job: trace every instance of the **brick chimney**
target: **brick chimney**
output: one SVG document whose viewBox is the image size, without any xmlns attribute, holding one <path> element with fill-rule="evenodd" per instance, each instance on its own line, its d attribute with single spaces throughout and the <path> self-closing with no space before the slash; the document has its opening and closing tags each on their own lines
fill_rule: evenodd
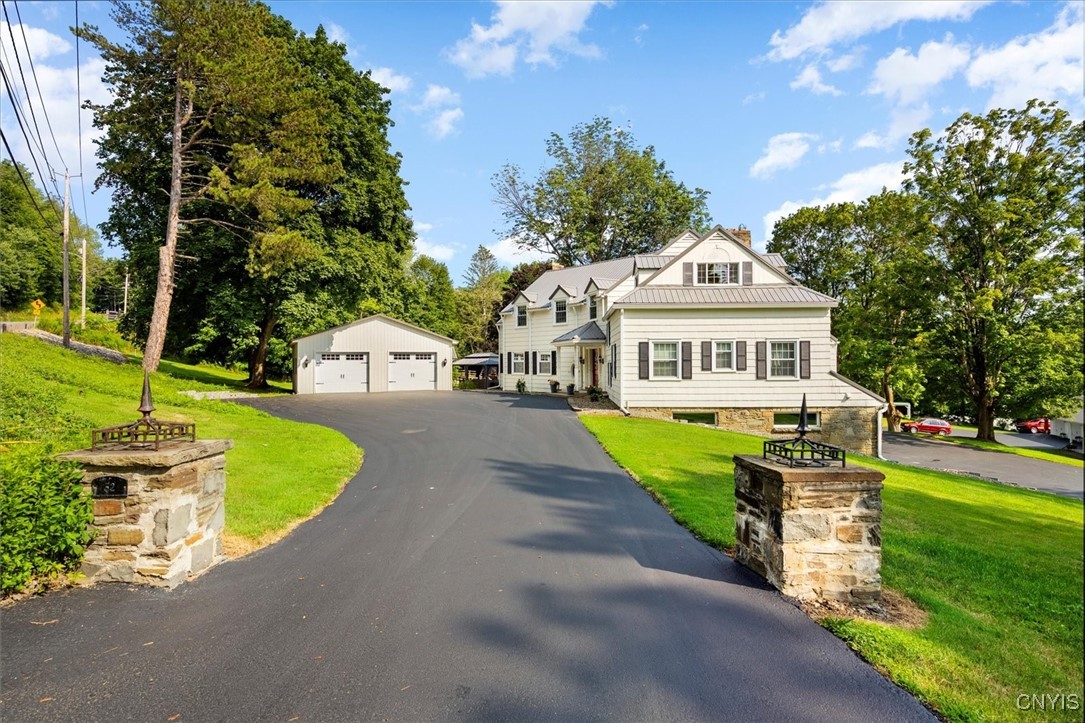
<svg viewBox="0 0 1085 723">
<path fill-rule="evenodd" d="M 550 262 L 551 270 L 557 271 L 565 268 L 564 265 L 555 260 Z"/>
<path fill-rule="evenodd" d="M 752 239 L 750 230 L 743 225 L 741 223 L 738 228 L 730 229 L 725 229 L 730 233 L 736 237 L 748 247 L 752 247 Z"/>
</svg>

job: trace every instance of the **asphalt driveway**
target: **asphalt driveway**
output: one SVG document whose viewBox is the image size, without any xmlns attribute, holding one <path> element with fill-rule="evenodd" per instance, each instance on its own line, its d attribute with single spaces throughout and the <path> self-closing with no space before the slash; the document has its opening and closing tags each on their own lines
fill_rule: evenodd
<svg viewBox="0 0 1085 723">
<path fill-rule="evenodd" d="M 479 719 L 526 720 L 893 720 L 932 719 L 916 701 L 881 677 L 832 636 L 727 558 L 698 543 L 616 467 L 560 399 L 467 393 L 298 396 L 254 402 L 274 414 L 337 427 L 367 449 L 364 466 L 333 506 L 275 546 L 220 567 L 172 592 L 112 585 L 49 595 L 2 611 L 2 719 L 7 720 L 255 720 L 302 721 Z"/>
<path fill-rule="evenodd" d="M 1079 499 L 1085 498 L 1085 475 L 1080 467 L 1020 456 L 1015 454 L 974 448 L 922 436 L 885 432 L 883 436 L 883 455 L 890 460 L 914 466 L 973 475 L 1002 483 Z M 1039 447 L 1045 435 L 1033 435 Z M 999 442 L 1007 443 L 1003 438 L 1015 435 L 996 435 Z"/>
</svg>

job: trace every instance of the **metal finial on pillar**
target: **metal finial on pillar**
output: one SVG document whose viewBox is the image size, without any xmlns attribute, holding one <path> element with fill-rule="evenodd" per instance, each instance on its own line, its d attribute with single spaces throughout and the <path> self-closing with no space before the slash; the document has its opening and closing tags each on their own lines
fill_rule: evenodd
<svg viewBox="0 0 1085 723">
<path fill-rule="evenodd" d="M 141 404 L 137 411 L 141 412 L 144 420 L 150 420 L 150 414 L 156 409 L 153 404 L 149 379 L 149 374 L 145 369 L 144 376 Z"/>
<path fill-rule="evenodd" d="M 801 440 L 809 431 L 808 418 L 808 414 L 806 394 L 804 393 L 800 410 L 797 431 Z"/>
</svg>

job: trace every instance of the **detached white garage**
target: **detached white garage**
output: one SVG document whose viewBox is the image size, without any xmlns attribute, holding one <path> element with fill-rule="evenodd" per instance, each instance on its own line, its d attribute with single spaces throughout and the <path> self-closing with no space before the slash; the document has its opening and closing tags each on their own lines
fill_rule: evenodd
<svg viewBox="0 0 1085 723">
<path fill-rule="evenodd" d="M 294 340 L 294 391 L 298 394 L 405 391 L 450 391 L 452 387 L 452 367 L 454 340 L 382 314 L 378 314 L 321 332 Z"/>
</svg>

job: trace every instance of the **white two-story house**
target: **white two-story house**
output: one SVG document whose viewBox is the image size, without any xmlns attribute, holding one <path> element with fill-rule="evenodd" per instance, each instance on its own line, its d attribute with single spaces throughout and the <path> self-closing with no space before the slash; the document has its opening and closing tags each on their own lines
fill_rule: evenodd
<svg viewBox="0 0 1085 723">
<path fill-rule="evenodd" d="M 555 381 L 561 390 L 600 387 L 621 410 L 633 415 L 671 418 L 685 414 L 711 414 L 719 427 L 745 432 L 793 436 L 803 394 L 807 396 L 813 438 L 872 455 L 880 452 L 881 415 L 885 408 L 884 399 L 837 373 L 837 342 L 830 332 L 830 314 L 837 301 L 798 284 L 785 273 L 783 257 L 752 250 L 748 230 L 717 228 L 701 236 L 688 230 L 658 252 L 546 272 L 502 311 L 499 323 L 499 375 L 503 389 L 514 390 L 521 379 L 529 392 L 547 392 Z"/>
</svg>

